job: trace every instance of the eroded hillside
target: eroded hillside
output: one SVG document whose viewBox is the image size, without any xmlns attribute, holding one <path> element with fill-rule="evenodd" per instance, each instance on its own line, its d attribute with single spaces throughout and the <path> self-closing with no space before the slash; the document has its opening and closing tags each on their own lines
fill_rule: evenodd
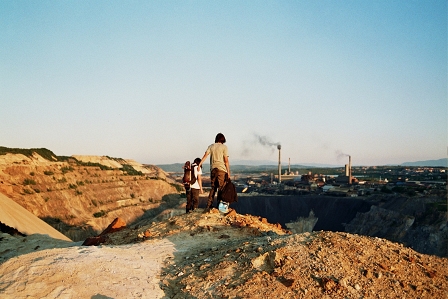
<svg viewBox="0 0 448 299">
<path fill-rule="evenodd" d="M 130 223 L 142 216 L 148 210 L 159 207 L 164 196 L 171 194 L 178 194 L 178 188 L 174 181 L 169 178 L 164 171 L 155 166 L 142 165 L 134 161 L 107 157 L 85 156 L 60 157 L 32 152 L 31 154 L 11 153 L 0 155 L 0 192 L 6 195 L 37 216 L 47 222 L 73 240 L 81 240 L 102 230 L 115 218 L 119 217 Z"/>
</svg>

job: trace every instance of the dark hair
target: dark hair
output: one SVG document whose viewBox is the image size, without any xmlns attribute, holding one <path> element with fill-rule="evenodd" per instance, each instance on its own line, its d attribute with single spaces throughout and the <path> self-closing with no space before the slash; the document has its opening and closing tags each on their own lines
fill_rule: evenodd
<svg viewBox="0 0 448 299">
<path fill-rule="evenodd" d="M 194 158 L 194 163 L 198 165 L 199 165 L 200 161 L 201 163 L 201 158 L 196 158 L 195 160 Z"/>
<path fill-rule="evenodd" d="M 218 133 L 215 138 L 215 143 L 224 143 L 226 142 L 226 138 L 225 137 L 222 133 Z"/>
</svg>

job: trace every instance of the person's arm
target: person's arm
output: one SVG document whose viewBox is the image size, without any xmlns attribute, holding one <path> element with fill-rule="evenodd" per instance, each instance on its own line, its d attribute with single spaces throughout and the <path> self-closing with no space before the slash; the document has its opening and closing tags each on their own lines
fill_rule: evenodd
<svg viewBox="0 0 448 299">
<path fill-rule="evenodd" d="M 231 174 L 230 173 L 230 167 L 229 163 L 228 156 L 224 156 L 224 162 L 227 170 L 228 178 L 230 179 Z"/>
<path fill-rule="evenodd" d="M 201 160 L 201 161 L 198 165 L 199 169 L 200 168 L 205 160 L 209 154 L 207 151 L 206 151 L 202 159 Z"/>
<path fill-rule="evenodd" d="M 197 180 L 200 188 L 200 192 L 201 194 L 203 193 L 202 182 L 202 178 L 200 173 L 199 172 L 200 169 L 198 165 L 198 169 Z"/>
</svg>

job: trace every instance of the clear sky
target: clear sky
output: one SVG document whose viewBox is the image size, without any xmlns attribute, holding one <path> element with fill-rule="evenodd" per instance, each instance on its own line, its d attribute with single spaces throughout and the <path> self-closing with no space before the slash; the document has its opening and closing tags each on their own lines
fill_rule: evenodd
<svg viewBox="0 0 448 299">
<path fill-rule="evenodd" d="M 353 165 L 383 165 L 447 157 L 448 134 L 447 117 L 447 0 L 363 1 L 94 1 L 30 1 L 0 1 L 0 146 L 24 148 L 47 148 L 59 155 L 103 155 L 133 159 L 142 163 L 160 164 L 182 162 L 201 156 L 219 131 L 226 135 L 231 164 L 239 160 L 277 160 L 276 143 L 281 143 L 283 161 L 291 160 L 291 164 L 314 163 L 341 165 L 348 164 L 345 155 L 351 155 Z"/>
</svg>

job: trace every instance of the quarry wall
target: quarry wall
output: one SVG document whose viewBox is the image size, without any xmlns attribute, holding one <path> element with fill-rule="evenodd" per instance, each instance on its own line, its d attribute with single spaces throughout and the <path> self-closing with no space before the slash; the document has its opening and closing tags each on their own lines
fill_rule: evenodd
<svg viewBox="0 0 448 299">
<path fill-rule="evenodd" d="M 0 192 L 74 241 L 79 241 L 99 233 L 109 225 L 116 217 L 120 217 L 127 223 L 131 223 L 143 215 L 146 211 L 159 207 L 165 195 L 179 193 L 174 180 L 170 180 L 162 170 L 154 166 L 147 166 L 139 164 L 134 161 L 120 159 L 112 160 L 106 157 L 87 156 L 86 161 L 82 161 L 83 155 L 63 161 L 51 161 L 44 159 L 37 154 L 31 157 L 19 154 L 0 155 Z M 121 168 L 117 166 L 124 164 Z"/>
<path fill-rule="evenodd" d="M 444 257 L 448 256 L 448 231 L 446 205 L 446 199 L 437 197 L 408 197 L 397 195 L 381 196 L 364 198 L 360 197 L 336 197 L 316 195 L 296 196 L 249 196 L 245 195 L 239 197 L 237 202 L 229 205 L 240 214 L 250 214 L 265 218 L 271 223 L 278 223 L 288 229 L 287 223 L 300 223 L 300 227 L 313 227 L 313 231 L 337 231 L 382 238 L 401 243 L 422 253 L 436 255 Z M 203 198 L 200 203 L 200 207 L 205 207 L 207 199 Z M 445 208 L 439 209 L 445 203 Z"/>
</svg>

